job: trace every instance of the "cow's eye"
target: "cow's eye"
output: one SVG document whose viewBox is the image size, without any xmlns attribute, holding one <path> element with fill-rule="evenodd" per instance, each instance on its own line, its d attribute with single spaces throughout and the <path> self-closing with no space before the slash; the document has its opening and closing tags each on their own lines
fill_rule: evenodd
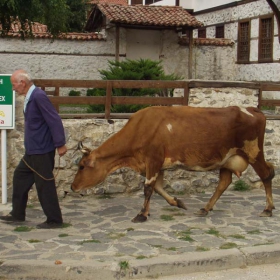
<svg viewBox="0 0 280 280">
<path fill-rule="evenodd" d="M 84 166 L 80 166 L 79 169 L 79 170 L 83 170 L 84 168 Z"/>
</svg>

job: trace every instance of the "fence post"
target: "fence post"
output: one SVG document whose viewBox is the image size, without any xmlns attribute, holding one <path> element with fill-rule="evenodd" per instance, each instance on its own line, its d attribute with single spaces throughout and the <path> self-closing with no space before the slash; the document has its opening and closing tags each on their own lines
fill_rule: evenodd
<svg viewBox="0 0 280 280">
<path fill-rule="evenodd" d="M 185 82 L 184 91 L 184 96 L 183 105 L 186 105 L 187 106 L 189 102 L 189 82 Z"/>
<path fill-rule="evenodd" d="M 55 87 L 54 96 L 59 96 L 59 87 Z M 58 104 L 54 105 L 54 106 L 58 113 L 59 113 L 59 104 Z"/>
<path fill-rule="evenodd" d="M 105 118 L 108 120 L 110 117 L 110 113 L 112 98 L 112 83 L 111 81 L 107 81 L 106 92 L 105 110 Z"/>
<path fill-rule="evenodd" d="M 257 105 L 258 109 L 261 109 L 261 105 L 262 101 L 261 103 L 262 99 L 262 85 L 261 83 L 259 87 L 258 102 L 258 107 Z"/>
</svg>

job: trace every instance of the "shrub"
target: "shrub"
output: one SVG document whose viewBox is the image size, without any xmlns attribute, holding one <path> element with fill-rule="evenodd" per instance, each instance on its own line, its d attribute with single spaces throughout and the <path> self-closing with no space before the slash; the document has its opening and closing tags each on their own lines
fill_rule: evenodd
<svg viewBox="0 0 280 280">
<path fill-rule="evenodd" d="M 140 59 L 138 60 L 126 60 L 121 62 L 117 61 L 109 61 L 109 70 L 101 70 L 99 71 L 103 80 L 177 80 L 182 78 L 174 74 L 168 75 L 165 74 L 162 66 L 160 61 L 154 61 L 147 59 Z M 115 96 L 173 96 L 173 89 L 154 89 L 150 88 L 146 89 L 142 89 L 136 88 L 132 89 L 113 89 L 112 95 Z M 112 112 L 133 113 L 150 105 L 113 105 L 111 109 Z M 87 96 L 106 96 L 106 89 L 94 88 L 96 89 L 89 89 L 87 92 Z M 105 105 L 90 105 L 88 112 L 93 112 L 97 113 L 105 111 Z"/>
<path fill-rule="evenodd" d="M 81 92 L 79 91 L 71 90 L 68 95 L 71 96 L 81 96 Z"/>
</svg>

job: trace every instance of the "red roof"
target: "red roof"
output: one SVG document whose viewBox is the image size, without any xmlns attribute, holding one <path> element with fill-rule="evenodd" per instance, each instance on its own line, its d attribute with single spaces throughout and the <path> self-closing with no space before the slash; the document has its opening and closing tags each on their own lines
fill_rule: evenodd
<svg viewBox="0 0 280 280">
<path fill-rule="evenodd" d="M 128 0 L 94 0 L 87 2 L 90 4 L 97 4 L 102 3 L 115 4 L 124 5 L 128 5 Z"/>
<path fill-rule="evenodd" d="M 194 28 L 203 26 L 203 24 L 181 7 L 177 6 L 149 6 L 137 5 L 129 6 L 119 5 L 104 3 L 103 4 L 99 3 L 93 9 L 91 14 L 88 20 L 87 30 L 90 30 L 91 24 L 89 23 L 94 21 L 95 12 L 96 8 L 111 22 L 129 25 L 133 25 L 165 27 L 192 27 Z"/>
<path fill-rule="evenodd" d="M 103 35 L 94 32 L 88 33 L 81 33 L 74 32 L 70 33 L 61 33 L 57 38 L 57 39 L 76 40 L 82 40 L 86 41 L 91 40 L 99 40 L 103 39 Z M 32 30 L 33 36 L 34 38 L 51 39 L 54 37 L 50 34 L 47 29 L 47 26 L 43 24 L 37 22 L 33 22 L 32 25 Z M 15 21 L 11 24 L 11 28 L 7 35 L 10 37 L 21 37 L 21 35 L 19 31 L 21 30 L 21 25 L 19 21 Z M 0 24 L 0 30 L 2 29 Z"/>
</svg>

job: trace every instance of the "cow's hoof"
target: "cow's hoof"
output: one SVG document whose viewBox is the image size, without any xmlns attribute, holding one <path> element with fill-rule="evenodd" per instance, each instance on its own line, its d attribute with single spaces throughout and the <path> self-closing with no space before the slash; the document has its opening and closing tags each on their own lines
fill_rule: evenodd
<svg viewBox="0 0 280 280">
<path fill-rule="evenodd" d="M 136 217 L 131 220 L 132 222 L 137 223 L 141 223 L 146 221 L 147 219 L 147 217 L 142 214 L 138 214 Z"/>
<path fill-rule="evenodd" d="M 177 203 L 177 207 L 180 208 L 187 210 L 187 208 L 183 202 L 179 199 L 178 200 L 175 196 L 174 200 L 175 199 Z"/>
<path fill-rule="evenodd" d="M 203 208 L 193 214 L 197 215 L 196 216 L 200 217 L 204 217 L 208 215 L 208 211 Z"/>
<path fill-rule="evenodd" d="M 258 216 L 263 217 L 271 217 L 272 215 L 272 211 L 266 209 Z"/>
</svg>

